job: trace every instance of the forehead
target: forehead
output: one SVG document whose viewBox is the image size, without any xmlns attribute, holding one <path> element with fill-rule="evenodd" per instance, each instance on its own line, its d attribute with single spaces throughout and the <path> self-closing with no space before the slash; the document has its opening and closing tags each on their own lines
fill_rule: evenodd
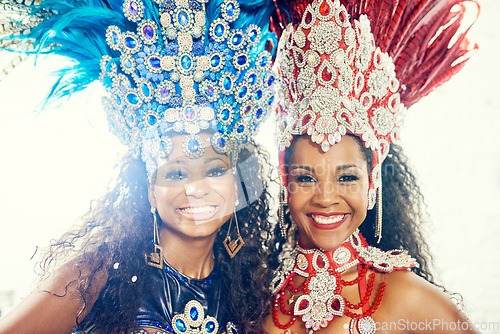
<svg viewBox="0 0 500 334">
<path fill-rule="evenodd" d="M 327 152 L 323 152 L 318 144 L 312 142 L 309 136 L 305 136 L 297 139 L 292 152 L 290 162 L 293 166 L 298 164 L 310 166 L 317 165 L 337 166 L 347 164 L 355 164 L 365 168 L 367 162 L 363 154 L 360 146 L 357 140 L 350 136 L 343 136 L 341 141 L 331 146 Z"/>
</svg>

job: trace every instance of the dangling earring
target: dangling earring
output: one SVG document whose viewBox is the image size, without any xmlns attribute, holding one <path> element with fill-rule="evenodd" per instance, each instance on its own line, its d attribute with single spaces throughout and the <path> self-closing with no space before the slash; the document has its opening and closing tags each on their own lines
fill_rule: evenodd
<svg viewBox="0 0 500 334">
<path fill-rule="evenodd" d="M 377 238 L 377 243 L 381 243 L 380 242 L 382 238 L 382 206 L 382 182 L 380 182 L 380 185 L 377 192 L 376 201 L 377 201 L 376 206 L 376 217 L 375 234 L 375 238 Z"/>
<path fill-rule="evenodd" d="M 281 235 L 285 240 L 287 237 L 287 227 L 286 225 L 284 216 L 286 212 L 287 208 L 284 208 L 288 206 L 287 199 L 287 194 L 288 192 L 286 187 L 282 185 L 280 185 L 280 199 L 278 211 L 279 221 Z"/>
<path fill-rule="evenodd" d="M 225 247 L 227 252 L 232 259 L 238 252 L 244 244 L 244 242 L 240 233 L 236 214 L 234 209 L 233 213 L 230 220 L 230 223 L 226 237 L 223 241 L 223 243 Z M 236 223 L 237 236 L 239 236 L 234 240 L 232 240 L 230 234 L 232 225 L 233 217 L 234 216 Z"/>
<path fill-rule="evenodd" d="M 145 256 L 146 263 L 150 266 L 158 268 L 163 270 L 163 250 L 159 243 L 159 234 L 156 208 L 151 207 L 151 212 L 153 216 L 154 226 L 154 237 L 153 241 L 154 247 L 152 253 L 146 253 Z"/>
</svg>

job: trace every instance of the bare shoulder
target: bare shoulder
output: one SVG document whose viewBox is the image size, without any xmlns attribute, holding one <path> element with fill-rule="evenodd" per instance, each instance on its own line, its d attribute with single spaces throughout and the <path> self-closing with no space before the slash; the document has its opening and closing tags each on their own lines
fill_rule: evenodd
<svg viewBox="0 0 500 334">
<path fill-rule="evenodd" d="M 409 271 L 396 271 L 386 275 L 386 287 L 382 304 L 381 303 L 380 313 L 386 315 L 390 314 L 390 317 L 384 316 L 385 320 L 390 321 L 398 321 L 402 324 L 406 324 L 414 328 L 406 328 L 406 332 L 417 333 L 475 333 L 472 328 L 471 324 L 466 317 L 458 308 L 446 293 L 436 286 L 423 278 Z M 418 327 L 423 328 L 420 331 Z"/>
<path fill-rule="evenodd" d="M 79 258 L 75 258 L 55 270 L 48 278 L 43 281 L 10 312 L 0 319 L 0 333 L 5 334 L 14 333 L 18 334 L 29 333 L 71 333 L 76 324 L 77 317 L 81 320 L 88 313 L 99 294 L 107 279 L 107 274 L 105 270 L 99 270 L 83 262 Z M 89 298 L 84 301 L 78 289 L 84 277 L 93 277 L 89 282 Z"/>
</svg>

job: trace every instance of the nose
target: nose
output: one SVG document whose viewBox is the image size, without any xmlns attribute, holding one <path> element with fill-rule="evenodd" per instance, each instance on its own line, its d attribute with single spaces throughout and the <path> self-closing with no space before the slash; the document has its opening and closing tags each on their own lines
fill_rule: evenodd
<svg viewBox="0 0 500 334">
<path fill-rule="evenodd" d="M 186 196 L 190 197 L 201 198 L 206 195 L 211 191 L 207 182 L 204 178 L 201 179 L 187 183 L 184 187 Z"/>
<path fill-rule="evenodd" d="M 312 201 L 314 204 L 325 208 L 335 204 L 339 203 L 340 198 L 339 193 L 337 188 L 336 190 L 336 183 L 332 182 L 318 182 L 314 188 L 314 193 L 312 199 Z"/>
</svg>

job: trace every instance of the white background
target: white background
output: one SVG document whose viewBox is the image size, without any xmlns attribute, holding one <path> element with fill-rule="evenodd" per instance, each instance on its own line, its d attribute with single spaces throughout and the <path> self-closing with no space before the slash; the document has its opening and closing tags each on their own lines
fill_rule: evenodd
<svg viewBox="0 0 500 334">
<path fill-rule="evenodd" d="M 500 77 L 500 34 L 496 17 L 500 10 L 500 2 L 496 0 L 481 0 L 482 12 L 479 20 L 471 32 L 471 37 L 480 44 L 480 49 L 458 75 L 410 109 L 402 135 L 402 144 L 411 162 L 425 196 L 431 220 L 428 233 L 438 276 L 448 289 L 463 294 L 471 319 L 476 322 L 500 322 L 500 267 L 496 262 L 500 254 L 499 238 L 500 232 L 500 93 L 498 81 Z M 108 133 L 106 119 L 100 107 L 100 87 L 93 87 L 85 94 L 79 94 L 61 105 L 50 106 L 41 112 L 36 112 L 54 79 L 47 76 L 61 60 L 39 60 L 41 66 L 33 67 L 31 62 L 22 65 L 0 83 L 0 291 L 14 290 L 16 301 L 28 292 L 36 278 L 33 272 L 35 261 L 30 259 L 38 246 L 47 246 L 51 238 L 55 238 L 79 220 L 89 207 L 90 200 L 104 193 L 108 181 L 113 173 L 113 168 L 123 150 L 116 139 Z M 0 53 L 0 66 L 7 57 Z M 483 333 L 500 333 L 490 329 Z"/>
</svg>

